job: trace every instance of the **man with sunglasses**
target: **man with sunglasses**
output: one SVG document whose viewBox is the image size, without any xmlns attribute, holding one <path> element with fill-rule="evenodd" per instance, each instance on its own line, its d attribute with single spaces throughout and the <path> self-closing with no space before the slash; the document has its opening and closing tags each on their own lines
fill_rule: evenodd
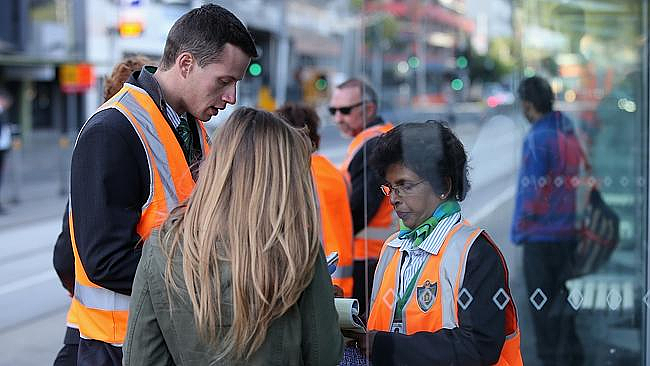
<svg viewBox="0 0 650 366">
<path fill-rule="evenodd" d="M 393 213 L 389 201 L 378 188 L 383 182 L 374 170 L 368 168 L 367 158 L 374 148 L 378 136 L 394 127 L 389 123 L 385 123 L 377 113 L 378 108 L 377 95 L 372 87 L 360 79 L 352 78 L 339 85 L 334 89 L 330 100 L 329 111 L 342 133 L 352 139 L 341 169 L 350 187 L 350 200 L 355 238 L 353 248 L 354 259 L 353 270 L 353 297 L 359 300 L 360 307 L 364 312 L 369 297 L 377 262 L 384 240 L 397 230 L 397 220 Z"/>
</svg>

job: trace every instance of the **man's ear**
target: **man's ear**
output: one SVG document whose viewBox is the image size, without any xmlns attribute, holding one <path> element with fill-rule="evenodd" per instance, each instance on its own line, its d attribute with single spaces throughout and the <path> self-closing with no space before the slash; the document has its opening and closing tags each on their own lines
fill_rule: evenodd
<svg viewBox="0 0 650 366">
<path fill-rule="evenodd" d="M 187 52 L 183 52 L 177 57 L 176 62 L 180 72 L 182 78 L 187 78 L 189 74 L 194 66 L 194 59 L 191 53 Z"/>
<path fill-rule="evenodd" d="M 366 112 L 367 116 L 375 116 L 377 112 L 377 105 L 373 102 L 368 102 L 364 105 L 366 105 Z"/>
</svg>

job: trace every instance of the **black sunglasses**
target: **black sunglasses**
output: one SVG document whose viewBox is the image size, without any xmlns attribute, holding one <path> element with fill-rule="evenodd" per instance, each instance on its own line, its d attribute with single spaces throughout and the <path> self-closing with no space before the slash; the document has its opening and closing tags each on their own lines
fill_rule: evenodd
<svg viewBox="0 0 650 366">
<path fill-rule="evenodd" d="M 363 101 L 360 102 L 356 104 L 344 107 L 337 108 L 333 107 L 329 107 L 328 109 L 331 115 L 335 115 L 337 111 L 344 115 L 349 115 L 353 109 L 363 104 L 365 102 Z"/>
</svg>

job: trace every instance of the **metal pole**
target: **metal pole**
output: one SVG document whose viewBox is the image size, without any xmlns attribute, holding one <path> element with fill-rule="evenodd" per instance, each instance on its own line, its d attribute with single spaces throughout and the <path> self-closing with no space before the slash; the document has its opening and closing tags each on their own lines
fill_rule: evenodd
<svg viewBox="0 0 650 366">
<path fill-rule="evenodd" d="M 276 106 L 279 106 L 285 103 L 286 99 L 287 83 L 289 64 L 289 55 L 290 51 L 287 16 L 288 7 L 287 0 L 282 0 L 279 27 L 276 32 L 279 38 L 278 47 L 277 76 L 275 86 L 275 94 Z"/>
<path fill-rule="evenodd" d="M 11 157 L 11 164 L 13 192 L 12 203 L 19 203 L 21 199 L 20 191 L 23 184 L 23 178 L 22 169 L 24 165 L 24 156 L 23 149 L 25 145 L 29 146 L 31 143 L 32 121 L 33 82 L 30 80 L 23 80 L 20 85 L 18 102 L 19 104 L 19 121 L 20 135 L 13 139 L 13 143 Z"/>
<path fill-rule="evenodd" d="M 59 194 L 63 196 L 68 193 L 68 182 L 69 178 L 68 169 L 69 156 L 68 152 L 69 140 L 67 133 L 66 119 L 63 116 L 63 107 L 62 94 L 58 88 L 54 88 L 52 95 L 52 113 L 55 127 L 59 134 L 59 142 L 58 140 L 59 148 L 58 152 L 59 176 Z"/>
<path fill-rule="evenodd" d="M 381 105 L 381 100 L 383 68 L 382 38 L 383 32 L 383 21 L 379 21 L 374 28 L 374 47 L 373 54 L 372 77 L 372 82 L 375 89 L 377 91 L 379 104 Z"/>
<path fill-rule="evenodd" d="M 648 127 L 650 123 L 650 115 L 649 111 L 650 101 L 650 97 L 648 79 L 648 70 L 649 64 L 648 60 L 650 43 L 648 39 L 649 28 L 648 7 L 648 0 L 642 1 L 642 21 L 641 28 L 646 41 L 641 53 L 642 57 L 641 61 L 642 67 L 643 82 L 642 93 L 645 94 L 642 100 L 646 101 L 645 108 L 641 108 L 642 114 L 642 120 L 646 125 L 644 129 L 646 134 L 645 138 L 649 140 Z M 645 283 L 643 288 L 646 290 L 646 294 L 650 293 L 649 287 L 650 281 L 650 263 L 648 250 L 648 231 L 650 228 L 650 210 L 647 203 L 650 195 L 650 184 L 646 184 L 645 210 L 646 216 L 646 226 L 642 236 L 643 240 L 641 241 L 642 249 L 641 255 L 645 262 Z M 650 366 L 650 357 L 648 357 L 648 350 L 650 350 L 650 328 L 648 320 L 648 306 L 644 303 L 645 307 L 641 312 L 642 320 L 641 324 L 643 328 L 640 333 L 644 335 L 642 351 L 643 364 Z M 646 143 L 645 155 L 647 160 L 648 149 L 650 145 L 650 141 Z M 645 181 L 648 182 L 648 170 L 645 170 Z M 646 165 L 646 169 L 650 168 Z"/>
<path fill-rule="evenodd" d="M 418 97 L 422 97 L 426 92 L 426 64 L 427 66 L 426 53 L 425 39 L 424 31 L 425 33 L 424 21 L 420 15 L 421 12 L 417 4 L 415 8 L 416 10 L 415 19 L 417 23 L 416 46 L 416 56 L 419 60 L 419 64 L 415 71 L 416 75 L 416 93 Z"/>
<path fill-rule="evenodd" d="M 22 185 L 22 168 L 23 164 L 22 139 L 20 135 L 13 137 L 12 144 L 12 148 L 9 155 L 10 159 L 9 158 L 11 177 L 12 195 L 10 199 L 10 203 L 16 204 L 21 201 L 20 192 L 20 188 Z"/>
</svg>

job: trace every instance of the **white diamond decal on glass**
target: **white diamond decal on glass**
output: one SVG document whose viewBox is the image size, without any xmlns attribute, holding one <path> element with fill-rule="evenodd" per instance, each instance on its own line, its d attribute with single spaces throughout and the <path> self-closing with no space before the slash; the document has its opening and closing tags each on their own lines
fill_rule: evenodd
<svg viewBox="0 0 650 366">
<path fill-rule="evenodd" d="M 472 296 L 467 289 L 463 288 L 460 292 L 458 296 L 458 300 L 457 301 L 463 310 L 467 310 L 467 309 L 473 300 Z"/>
<path fill-rule="evenodd" d="M 580 183 L 580 178 L 579 178 L 576 176 L 575 176 L 571 178 L 571 183 L 573 187 L 577 187 Z"/>
<path fill-rule="evenodd" d="M 613 310 L 613 311 L 618 309 L 622 301 L 622 298 L 619 292 L 619 291 L 614 290 L 610 290 L 610 291 L 607 296 L 607 303 L 611 310 Z"/>
<path fill-rule="evenodd" d="M 594 186 L 598 183 L 597 182 L 596 178 L 593 177 L 589 177 L 587 180 L 587 184 L 590 186 Z"/>
<path fill-rule="evenodd" d="M 645 303 L 647 307 L 650 307 L 650 291 L 644 295 L 642 299 L 643 302 Z"/>
<path fill-rule="evenodd" d="M 624 177 L 621 178 L 620 181 L 621 186 L 626 187 L 629 183 L 629 182 L 628 178 L 624 176 Z"/>
<path fill-rule="evenodd" d="M 492 299 L 499 309 L 502 310 L 504 309 L 510 300 L 510 298 L 507 293 L 503 288 L 500 288 L 495 294 Z"/>
<path fill-rule="evenodd" d="M 603 184 L 607 187 L 609 187 L 612 183 L 612 178 L 610 176 L 606 176 L 603 180 Z"/>
<path fill-rule="evenodd" d="M 537 288 L 530 297 L 529 299 L 531 303 L 538 311 L 542 309 L 543 305 L 544 306 L 548 299 L 547 297 L 540 288 Z"/>
<path fill-rule="evenodd" d="M 581 292 L 577 289 L 573 289 L 567 298 L 568 303 L 570 304 L 573 309 L 577 311 L 579 309 L 583 302 L 584 298 Z"/>
<path fill-rule="evenodd" d="M 540 187 L 544 187 L 547 183 L 547 178 L 545 177 L 540 177 L 538 180 L 538 184 Z"/>
<path fill-rule="evenodd" d="M 560 188 L 563 184 L 564 182 L 562 177 L 559 176 L 555 178 L 554 183 L 557 188 Z"/>
</svg>

